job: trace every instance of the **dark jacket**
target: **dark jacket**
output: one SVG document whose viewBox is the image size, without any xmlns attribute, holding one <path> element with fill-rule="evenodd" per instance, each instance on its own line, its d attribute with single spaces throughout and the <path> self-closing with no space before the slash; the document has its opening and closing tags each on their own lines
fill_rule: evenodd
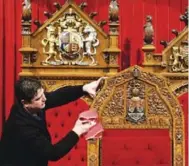
<svg viewBox="0 0 189 166">
<path fill-rule="evenodd" d="M 51 142 L 51 139 L 46 127 L 45 110 L 51 108 L 62 105 L 75 100 L 79 98 L 85 94 L 82 90 L 82 86 L 67 86 L 69 87 L 62 88 L 50 93 L 46 93 L 46 105 L 45 109 L 41 110 L 39 114 L 39 118 L 38 119 L 26 111 L 24 109 L 21 104 L 16 103 L 12 106 L 10 115 L 4 126 L 1 140 L 0 151 L 1 152 L 0 157 L 0 162 L 1 160 L 0 166 L 47 166 L 49 161 L 55 161 L 59 159 L 68 153 L 77 142 L 78 142 L 79 138 L 75 132 L 71 131 L 63 138 L 57 143 L 53 145 Z"/>
</svg>

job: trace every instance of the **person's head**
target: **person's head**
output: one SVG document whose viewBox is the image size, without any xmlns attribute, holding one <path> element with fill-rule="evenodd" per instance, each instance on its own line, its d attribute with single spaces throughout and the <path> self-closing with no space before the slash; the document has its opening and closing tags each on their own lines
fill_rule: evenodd
<svg viewBox="0 0 189 166">
<path fill-rule="evenodd" d="M 37 112 L 45 107 L 45 104 L 46 98 L 44 94 L 44 90 L 40 81 L 36 79 L 30 78 L 22 78 L 16 82 L 15 87 L 15 93 L 17 100 L 21 103 L 22 103 L 24 108 L 32 113 L 36 113 Z"/>
</svg>

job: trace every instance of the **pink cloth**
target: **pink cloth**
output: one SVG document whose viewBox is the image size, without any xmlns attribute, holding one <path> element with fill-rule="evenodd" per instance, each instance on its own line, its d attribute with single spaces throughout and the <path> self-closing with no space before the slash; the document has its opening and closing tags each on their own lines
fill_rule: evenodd
<svg viewBox="0 0 189 166">
<path fill-rule="evenodd" d="M 90 109 L 81 113 L 80 113 L 79 117 L 81 118 L 79 119 L 91 121 L 96 121 L 96 125 L 91 128 L 84 136 L 86 140 L 91 139 L 101 138 L 102 137 L 102 133 L 104 130 L 102 125 L 98 118 L 98 114 L 96 110 L 97 109 L 92 108 L 94 109 Z"/>
</svg>

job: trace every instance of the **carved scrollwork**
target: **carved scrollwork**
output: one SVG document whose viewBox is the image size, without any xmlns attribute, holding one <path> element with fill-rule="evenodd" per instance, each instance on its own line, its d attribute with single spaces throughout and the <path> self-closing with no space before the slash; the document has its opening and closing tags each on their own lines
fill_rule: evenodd
<svg viewBox="0 0 189 166">
<path fill-rule="evenodd" d="M 102 92 L 104 93 L 100 93 L 98 100 L 98 101 L 95 102 L 93 106 L 95 109 L 96 107 L 98 111 L 99 110 L 104 100 L 110 95 L 111 91 L 111 87 L 107 88 L 107 89 Z"/>
<path fill-rule="evenodd" d="M 160 97 L 156 90 L 154 89 L 156 88 L 153 88 L 149 90 L 147 95 L 148 97 L 147 101 L 148 107 L 148 114 L 162 115 L 167 116 L 168 116 L 169 112 L 168 113 L 168 108 Z"/>
<path fill-rule="evenodd" d="M 167 88 L 163 87 L 165 88 L 162 88 L 160 89 L 162 94 L 170 104 L 171 106 L 172 107 L 174 108 L 176 104 L 177 105 L 175 100 Z"/>
<path fill-rule="evenodd" d="M 119 116 L 123 116 L 124 110 L 124 86 L 120 86 L 116 88 L 115 88 L 114 92 L 115 92 L 114 94 L 110 100 L 108 104 L 107 104 L 102 112 L 102 116 L 111 117 Z"/>
<path fill-rule="evenodd" d="M 147 72 L 141 72 L 141 78 L 146 81 L 150 82 L 157 85 L 158 87 L 162 87 L 166 86 L 165 80 L 162 78 L 158 77 L 155 75 L 151 73 Z"/>
</svg>

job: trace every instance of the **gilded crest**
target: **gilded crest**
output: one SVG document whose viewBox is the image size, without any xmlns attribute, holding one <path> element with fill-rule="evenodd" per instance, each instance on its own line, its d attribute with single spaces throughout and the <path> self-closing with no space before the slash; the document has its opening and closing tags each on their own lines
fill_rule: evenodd
<svg viewBox="0 0 189 166">
<path fill-rule="evenodd" d="M 97 48 L 99 44 L 99 40 L 97 37 L 97 33 L 95 29 L 88 23 L 83 20 L 78 16 L 76 12 L 74 12 L 70 7 L 69 11 L 64 14 L 64 16 L 53 22 L 48 26 L 46 27 L 47 31 L 47 38 L 42 39 L 43 51 L 43 53 L 47 55 L 47 58 L 43 61 L 43 65 L 49 65 L 47 64 L 56 65 L 87 65 L 92 66 L 97 65 L 96 57 L 96 48 Z"/>
</svg>

